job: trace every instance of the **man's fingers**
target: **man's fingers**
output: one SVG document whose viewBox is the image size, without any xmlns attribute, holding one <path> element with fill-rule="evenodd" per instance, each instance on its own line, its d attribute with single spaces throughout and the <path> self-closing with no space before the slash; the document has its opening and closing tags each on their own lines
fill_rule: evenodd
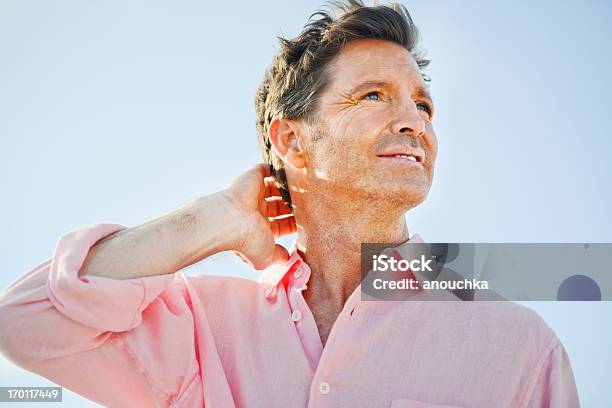
<svg viewBox="0 0 612 408">
<path fill-rule="evenodd" d="M 276 196 L 281 197 L 281 195 L 280 191 L 276 185 L 276 180 L 272 177 L 267 177 L 264 179 L 265 189 L 265 197 L 274 197 Z"/>
<path fill-rule="evenodd" d="M 288 217 L 272 220 L 270 223 L 272 232 L 274 233 L 274 237 L 277 238 L 297 232 L 297 227 L 294 216 L 288 216 Z"/>
<path fill-rule="evenodd" d="M 274 218 L 285 215 L 292 214 L 292 209 L 279 197 L 272 200 L 266 200 L 267 212 L 267 218 Z"/>
</svg>

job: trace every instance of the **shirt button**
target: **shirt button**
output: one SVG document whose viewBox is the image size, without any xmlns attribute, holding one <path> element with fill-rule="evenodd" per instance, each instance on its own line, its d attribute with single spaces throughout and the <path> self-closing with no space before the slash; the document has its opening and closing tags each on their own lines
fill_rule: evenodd
<svg viewBox="0 0 612 408">
<path fill-rule="evenodd" d="M 303 271 L 301 267 L 299 268 L 293 273 L 293 277 L 296 279 L 300 277 L 301 275 L 302 277 Z"/>
<path fill-rule="evenodd" d="M 299 310 L 295 310 L 294 312 L 293 310 L 291 317 L 294 322 L 296 322 L 300 320 L 302 316 L 301 312 Z"/>
<path fill-rule="evenodd" d="M 329 393 L 330 391 L 330 385 L 326 382 L 321 382 L 319 386 L 319 390 L 321 394 L 325 395 Z"/>
</svg>

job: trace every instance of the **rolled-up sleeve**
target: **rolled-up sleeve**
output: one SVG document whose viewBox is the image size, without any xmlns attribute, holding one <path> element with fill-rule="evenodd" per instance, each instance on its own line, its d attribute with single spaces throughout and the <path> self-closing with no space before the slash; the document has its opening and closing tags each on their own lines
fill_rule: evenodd
<svg viewBox="0 0 612 408">
<path fill-rule="evenodd" d="M 195 349 L 194 323 L 188 291 L 181 273 L 122 280 L 87 275 L 79 277 L 78 273 L 91 247 L 99 240 L 125 227 L 113 224 L 97 224 L 72 230 L 61 237 L 51 258 L 26 273 L 0 294 L 0 352 L 17 365 L 48 378 L 52 381 L 106 406 L 169 406 L 195 392 L 199 384 L 199 370 Z M 171 337 L 161 333 L 173 333 Z"/>
<path fill-rule="evenodd" d="M 143 278 L 120 280 L 95 276 L 78 277 L 78 273 L 91 247 L 99 240 L 125 228 L 119 225 L 109 224 L 99 224 L 74 230 L 62 236 L 58 242 L 50 266 L 49 278 L 46 288 L 49 299 L 62 314 L 78 322 L 91 327 L 114 332 L 120 332 L 132 329 L 140 324 L 143 310 L 163 291 L 174 278 L 173 274 L 154 276 Z"/>
</svg>

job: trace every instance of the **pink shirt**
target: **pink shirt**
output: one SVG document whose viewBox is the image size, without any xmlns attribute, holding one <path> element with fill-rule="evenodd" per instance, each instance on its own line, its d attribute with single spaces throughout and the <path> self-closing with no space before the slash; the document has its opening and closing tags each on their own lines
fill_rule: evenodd
<svg viewBox="0 0 612 408">
<path fill-rule="evenodd" d="M 77 229 L 61 236 L 52 258 L 25 274 L 0 295 L 0 351 L 17 364 L 101 404 L 116 407 L 336 407 L 382 407 L 405 408 L 464 407 L 579 407 L 579 402 L 567 353 L 551 329 L 531 310 L 511 302 L 361 301 L 359 286 L 345 304 L 323 349 L 312 313 L 302 295 L 310 276 L 310 269 L 294 250 L 287 264 L 265 270 L 259 281 L 210 275 L 188 276 L 181 273 L 124 280 L 76 276 L 92 244 L 122 227 L 102 223 Z M 410 242 L 419 241 L 415 234 Z"/>
</svg>

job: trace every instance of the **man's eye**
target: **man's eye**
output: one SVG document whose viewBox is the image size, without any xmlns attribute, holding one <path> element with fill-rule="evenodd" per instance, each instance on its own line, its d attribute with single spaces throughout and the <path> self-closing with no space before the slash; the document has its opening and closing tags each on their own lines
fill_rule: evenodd
<svg viewBox="0 0 612 408">
<path fill-rule="evenodd" d="M 375 91 L 373 92 L 371 92 L 364 96 L 363 99 L 366 100 L 377 101 L 381 99 L 380 97 L 381 95 L 379 92 Z"/>
<path fill-rule="evenodd" d="M 421 110 L 425 112 L 426 112 L 430 117 L 432 112 L 430 107 L 428 104 L 424 103 L 417 103 L 417 105 L 416 105 L 418 110 Z"/>
</svg>

